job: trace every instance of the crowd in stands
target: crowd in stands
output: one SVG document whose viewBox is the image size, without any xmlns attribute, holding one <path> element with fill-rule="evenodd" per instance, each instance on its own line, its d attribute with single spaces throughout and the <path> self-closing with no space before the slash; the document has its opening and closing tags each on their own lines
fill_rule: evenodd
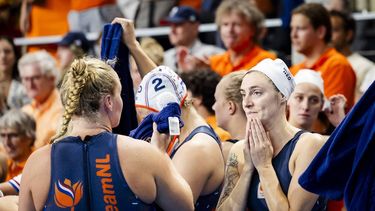
<svg viewBox="0 0 375 211">
<path fill-rule="evenodd" d="M 327 210 L 358 209 L 350 206 L 342 189 L 340 197 L 326 197 L 309 187 L 309 182 L 299 180 L 321 149 L 333 140 L 344 122 L 346 127 L 352 123 L 345 116 L 369 100 L 371 105 L 361 107 L 364 113 L 373 114 L 374 95 L 368 92 L 374 90 L 375 72 L 374 57 L 362 55 L 355 41 L 364 36 L 364 23 L 356 22 L 352 16 L 353 11 L 375 11 L 374 5 L 362 0 L 295 1 L 255 0 L 174 0 L 152 1 L 104 0 L 6 0 L 0 2 L 0 126 L 0 210 L 55 210 L 62 207 L 80 210 L 124 209 L 199 210 Z M 20 37 L 31 38 L 60 35 L 62 39 L 56 43 L 24 46 L 15 46 L 14 39 Z M 157 37 L 136 38 L 134 29 L 169 26 L 167 41 Z M 202 35 L 199 31 L 200 23 L 216 23 L 217 31 Z M 266 18 L 280 18 L 283 24 L 275 29 L 267 29 L 264 25 Z M 87 36 L 91 31 L 100 34 L 98 40 L 90 41 Z M 374 140 L 374 120 L 366 138 Z M 302 59 L 294 61 L 293 54 L 299 54 Z M 360 125 L 367 128 L 370 123 Z"/>
</svg>

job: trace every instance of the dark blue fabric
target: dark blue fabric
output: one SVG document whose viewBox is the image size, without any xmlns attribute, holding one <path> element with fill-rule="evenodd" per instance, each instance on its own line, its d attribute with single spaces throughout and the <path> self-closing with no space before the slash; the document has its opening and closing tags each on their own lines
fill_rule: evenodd
<svg viewBox="0 0 375 211">
<path fill-rule="evenodd" d="M 181 115 L 181 110 L 178 104 L 176 103 L 170 103 L 165 107 L 158 113 L 152 113 L 148 115 L 145 117 L 137 128 L 131 131 L 129 136 L 134 138 L 137 139 L 146 140 L 152 136 L 153 128 L 153 123 L 154 121 L 157 125 L 157 129 L 159 133 L 163 133 L 168 134 L 169 132 L 169 128 L 168 117 L 178 117 L 179 121 L 179 125 L 181 129 L 184 125 L 184 124 L 180 117 Z"/>
<path fill-rule="evenodd" d="M 181 110 L 180 106 L 176 103 L 170 103 L 165 107 L 158 113 L 154 115 L 153 116 L 153 120 L 157 125 L 157 129 L 159 133 L 169 133 L 169 126 L 168 117 L 177 117 L 179 120 L 179 125 L 181 129 L 184 125 L 184 124 L 180 117 L 181 115 Z"/>
<path fill-rule="evenodd" d="M 60 208 L 67 208 L 72 211 L 74 206 L 74 210 L 117 210 L 109 204 L 114 201 L 118 210 L 154 210 L 154 207 L 141 201 L 132 191 L 127 183 L 122 171 L 118 155 L 117 144 L 117 135 L 109 132 L 103 132 L 91 137 L 89 136 L 82 140 L 78 137 L 67 137 L 52 145 L 51 154 L 51 183 L 48 197 L 46 201 L 44 210 L 63 210 Z M 77 200 L 73 207 L 71 204 L 57 203 L 65 200 L 57 200 L 62 193 L 65 197 Z M 78 196 L 82 194 L 82 199 Z M 65 181 L 70 180 L 70 182 Z"/>
<path fill-rule="evenodd" d="M 144 118 L 139 125 L 139 126 L 130 132 L 129 136 L 133 138 L 143 140 L 147 140 L 152 136 L 153 130 L 153 117 L 154 115 L 155 114 L 151 113 Z"/>
<path fill-rule="evenodd" d="M 344 196 L 346 207 L 350 210 L 375 210 L 375 142 L 375 102 L 375 83 L 374 81 L 357 104 L 352 109 L 339 126 L 335 130 L 309 166 L 299 179 L 299 184 L 307 190 L 324 196 L 331 199 L 340 199 Z"/>
<path fill-rule="evenodd" d="M 113 130 L 114 133 L 118 133 L 128 135 L 131 130 L 138 126 L 137 120 L 133 87 L 133 82 L 130 74 L 129 51 L 127 47 L 122 41 L 122 36 L 123 32 L 120 24 L 106 24 L 103 31 L 101 51 L 101 56 L 102 60 L 106 60 L 110 64 L 112 64 L 112 66 L 118 75 L 122 86 L 121 96 L 123 101 L 123 109 L 119 125 L 115 128 Z"/>
</svg>

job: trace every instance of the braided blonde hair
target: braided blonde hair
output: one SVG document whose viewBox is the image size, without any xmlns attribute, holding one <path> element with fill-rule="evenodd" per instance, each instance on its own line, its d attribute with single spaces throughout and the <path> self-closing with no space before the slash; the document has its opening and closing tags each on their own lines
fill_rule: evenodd
<svg viewBox="0 0 375 211">
<path fill-rule="evenodd" d="M 55 141 L 66 134 L 71 119 L 73 115 L 86 117 L 95 121 L 96 115 L 100 107 L 102 97 L 108 94 L 113 95 L 116 86 L 117 86 L 119 79 L 115 71 L 108 65 L 105 62 L 98 59 L 86 57 L 74 60 L 71 66 L 63 80 L 62 85 L 60 90 L 61 94 L 61 100 L 64 107 L 64 111 L 62 124 L 59 133 L 52 139 L 51 143 L 55 142 Z"/>
</svg>

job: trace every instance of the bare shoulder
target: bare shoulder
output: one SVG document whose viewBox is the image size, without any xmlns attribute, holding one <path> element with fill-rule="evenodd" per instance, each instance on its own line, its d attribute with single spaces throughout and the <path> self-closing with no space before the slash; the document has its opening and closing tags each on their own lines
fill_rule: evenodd
<svg viewBox="0 0 375 211">
<path fill-rule="evenodd" d="M 313 133 L 307 132 L 300 136 L 300 138 L 297 143 L 296 148 L 297 150 L 302 149 L 300 150 L 313 149 L 320 149 L 325 143 L 327 139 L 326 137 L 317 133 Z"/>
<path fill-rule="evenodd" d="M 118 135 L 118 139 L 117 143 L 118 149 L 120 156 L 125 154 L 126 159 L 135 160 L 138 162 L 146 161 L 148 163 L 152 163 L 154 162 L 152 158 L 156 158 L 160 156 L 161 152 L 149 143 L 141 140 L 134 139 L 128 136 Z"/>
<path fill-rule="evenodd" d="M 208 151 L 213 152 L 220 151 L 220 148 L 215 139 L 209 135 L 204 133 L 199 133 L 195 135 L 194 135 L 190 141 L 181 146 L 181 150 L 183 148 L 188 148 L 196 150 L 202 150 L 206 152 Z"/>
<path fill-rule="evenodd" d="M 325 139 L 322 135 L 315 133 L 310 133 L 308 132 L 301 135 L 290 158 L 289 167 L 292 173 L 293 172 L 297 169 L 299 171 L 303 170 L 310 164 L 312 160 L 316 155 L 325 143 L 326 141 L 326 137 Z"/>
<path fill-rule="evenodd" d="M 219 159 L 219 158 L 223 159 L 222 156 L 222 152 L 220 147 L 217 143 L 215 139 L 208 135 L 203 133 L 198 133 L 189 141 L 182 145 L 178 150 L 176 154 L 173 158 L 174 161 L 180 157 L 182 157 L 192 159 L 204 159 L 208 157 L 213 158 L 209 160 L 211 161 L 215 161 L 216 159 L 215 158 Z"/>
<path fill-rule="evenodd" d="M 31 173 L 35 172 L 37 174 L 39 173 L 44 174 L 46 170 L 46 168 L 50 169 L 51 157 L 51 145 L 47 145 L 40 148 L 33 152 L 27 160 L 25 167 L 26 170 Z M 43 169 L 43 171 L 40 171 L 40 169 Z"/>
</svg>

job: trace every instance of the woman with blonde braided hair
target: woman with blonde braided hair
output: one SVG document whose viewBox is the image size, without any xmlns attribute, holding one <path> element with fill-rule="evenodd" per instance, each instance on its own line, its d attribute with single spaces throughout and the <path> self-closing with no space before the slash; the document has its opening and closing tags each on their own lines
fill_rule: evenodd
<svg viewBox="0 0 375 211">
<path fill-rule="evenodd" d="M 62 126 L 57 136 L 53 139 L 52 144 L 44 147 L 32 154 L 27 163 L 23 172 L 19 205 L 21 210 L 55 210 L 59 208 L 67 208 L 78 210 L 153 210 L 153 201 L 165 210 L 193 210 L 193 202 L 191 190 L 186 182 L 176 171 L 166 153 L 162 153 L 154 147 L 144 141 L 136 141 L 129 137 L 112 133 L 112 128 L 118 126 L 122 110 L 121 87 L 119 78 L 113 69 L 103 61 L 92 58 L 83 58 L 73 62 L 62 84 L 61 91 L 61 98 L 65 109 Z M 158 141 L 164 141 L 170 137 L 160 134 L 155 130 L 152 138 Z"/>
</svg>

